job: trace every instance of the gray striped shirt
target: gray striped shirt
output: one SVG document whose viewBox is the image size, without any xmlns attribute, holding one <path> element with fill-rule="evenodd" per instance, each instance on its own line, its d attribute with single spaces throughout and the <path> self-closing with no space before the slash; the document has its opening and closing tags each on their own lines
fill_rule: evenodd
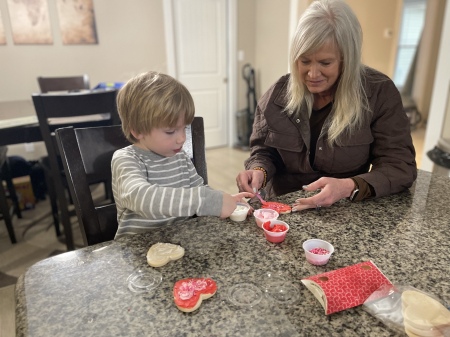
<svg viewBox="0 0 450 337">
<path fill-rule="evenodd" d="M 163 157 L 151 151 L 147 151 L 131 145 L 115 152 L 112 159 L 112 187 L 117 209 L 117 214 L 119 226 L 115 238 L 128 234 L 142 233 L 163 225 L 171 225 L 185 220 L 194 215 L 203 216 L 220 216 L 223 198 L 223 192 L 215 190 L 204 184 L 202 179 L 197 173 L 191 160 L 183 150 L 172 157 Z"/>
</svg>

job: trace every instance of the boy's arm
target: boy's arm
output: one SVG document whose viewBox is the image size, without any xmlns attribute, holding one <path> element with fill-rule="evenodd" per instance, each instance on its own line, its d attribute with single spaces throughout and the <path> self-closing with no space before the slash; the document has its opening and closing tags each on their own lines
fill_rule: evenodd
<svg viewBox="0 0 450 337">
<path fill-rule="evenodd" d="M 191 162 L 192 167 L 189 170 L 188 164 L 181 169 L 189 172 L 190 180 L 197 182 L 198 186 L 192 187 L 178 187 L 162 186 L 147 181 L 145 164 L 137 161 L 132 155 L 121 154 L 113 157 L 112 165 L 113 185 L 113 189 L 114 195 L 118 209 L 129 210 L 138 214 L 145 219 L 154 220 L 171 217 L 182 217 L 196 215 L 211 215 L 220 216 L 222 205 L 222 192 L 213 190 L 203 185 L 201 177 L 196 172 Z M 167 172 L 162 172 L 161 175 L 167 174 Z"/>
</svg>

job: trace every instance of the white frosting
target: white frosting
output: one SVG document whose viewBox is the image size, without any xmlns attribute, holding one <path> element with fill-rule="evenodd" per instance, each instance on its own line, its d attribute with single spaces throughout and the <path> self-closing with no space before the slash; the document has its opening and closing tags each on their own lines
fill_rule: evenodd
<svg viewBox="0 0 450 337">
<path fill-rule="evenodd" d="M 191 280 L 188 282 L 182 282 L 178 292 L 180 299 L 185 300 L 189 299 L 194 296 L 195 291 L 200 291 L 206 288 L 207 284 L 206 280 L 202 279 L 198 279 L 200 280 Z"/>
<path fill-rule="evenodd" d="M 237 204 L 237 205 L 233 213 L 230 215 L 230 219 L 234 221 L 243 221 L 246 219 L 249 208 L 250 207 L 243 204 Z"/>
<path fill-rule="evenodd" d="M 238 212 L 247 211 L 248 209 L 246 206 L 242 205 L 238 205 L 235 210 L 234 212 Z"/>
<path fill-rule="evenodd" d="M 273 213 L 273 212 L 261 210 L 258 214 L 258 218 L 259 217 L 263 219 L 272 219 L 277 218 L 276 214 Z"/>
</svg>

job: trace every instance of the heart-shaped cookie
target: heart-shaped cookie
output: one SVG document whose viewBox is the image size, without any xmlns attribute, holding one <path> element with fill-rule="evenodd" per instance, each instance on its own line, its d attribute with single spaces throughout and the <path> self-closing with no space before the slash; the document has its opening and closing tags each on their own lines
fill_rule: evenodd
<svg viewBox="0 0 450 337">
<path fill-rule="evenodd" d="M 217 290 L 217 286 L 215 281 L 209 278 L 188 278 L 180 280 L 175 283 L 173 291 L 174 299 L 175 303 L 179 310 L 186 312 L 190 312 L 194 311 L 199 308 L 203 300 L 209 298 L 214 295 Z"/>
<path fill-rule="evenodd" d="M 147 261 L 150 266 L 155 267 L 160 267 L 166 264 L 170 261 L 179 259 L 184 256 L 185 251 L 183 247 L 174 244 L 168 243 L 157 243 L 152 245 L 148 251 L 147 256 Z"/>
<path fill-rule="evenodd" d="M 286 214 L 291 212 L 292 208 L 291 206 L 283 203 L 277 202 L 269 202 L 265 201 L 262 205 L 261 208 L 264 209 L 271 209 L 276 211 L 280 214 Z"/>
</svg>

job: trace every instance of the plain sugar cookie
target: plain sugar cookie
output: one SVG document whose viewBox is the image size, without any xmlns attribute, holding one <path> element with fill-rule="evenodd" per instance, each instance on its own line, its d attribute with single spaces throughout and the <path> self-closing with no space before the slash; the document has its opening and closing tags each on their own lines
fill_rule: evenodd
<svg viewBox="0 0 450 337">
<path fill-rule="evenodd" d="M 147 253 L 147 261 L 150 266 L 155 267 L 159 267 L 163 266 L 169 262 L 175 260 L 179 259 L 184 256 L 185 251 L 183 247 L 174 244 L 168 243 L 156 243 L 150 247 Z"/>
<path fill-rule="evenodd" d="M 405 331 L 410 337 L 417 336 L 437 337 L 446 336 L 449 331 L 450 333 L 450 311 L 438 301 L 427 295 L 417 291 L 407 290 L 402 293 L 402 311 L 404 322 Z"/>
</svg>

